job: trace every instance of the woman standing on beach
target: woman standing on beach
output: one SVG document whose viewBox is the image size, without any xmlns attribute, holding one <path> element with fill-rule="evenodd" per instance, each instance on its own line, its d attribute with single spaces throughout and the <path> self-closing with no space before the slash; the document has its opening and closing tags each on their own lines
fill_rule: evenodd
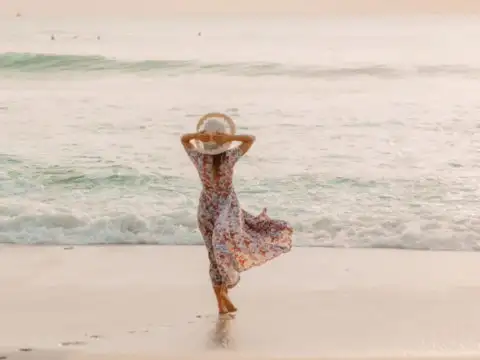
<svg viewBox="0 0 480 360">
<path fill-rule="evenodd" d="M 213 113 L 204 116 L 198 123 L 205 126 L 196 133 L 182 135 L 181 141 L 189 157 L 197 169 L 203 189 L 200 196 L 198 208 L 198 225 L 208 251 L 210 266 L 210 274 L 220 314 L 235 313 L 237 309 L 229 299 L 228 290 L 234 287 L 240 280 L 239 272 L 261 265 L 283 253 L 289 252 L 292 246 L 292 227 L 284 221 L 269 218 L 265 209 L 257 217 L 241 209 L 232 182 L 234 164 L 250 149 L 256 138 L 250 135 L 234 135 L 234 124 L 230 118 L 223 114 Z M 233 140 L 241 143 L 238 147 L 230 148 Z M 225 121 L 230 124 L 230 133 L 228 133 Z M 195 140 L 195 147 L 190 141 Z"/>
</svg>

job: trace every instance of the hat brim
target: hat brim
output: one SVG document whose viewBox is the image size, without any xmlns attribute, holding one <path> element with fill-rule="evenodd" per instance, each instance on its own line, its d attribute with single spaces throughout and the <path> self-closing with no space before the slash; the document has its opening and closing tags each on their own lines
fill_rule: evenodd
<svg viewBox="0 0 480 360">
<path fill-rule="evenodd" d="M 235 123 L 232 118 L 225 114 L 212 112 L 214 113 L 208 113 L 200 118 L 200 119 L 197 124 L 197 131 L 200 131 L 205 122 L 212 118 L 218 118 L 222 119 L 227 122 L 228 125 L 230 129 L 229 134 L 234 135 L 236 132 L 236 127 Z"/>
<path fill-rule="evenodd" d="M 234 121 L 227 115 L 220 113 L 213 113 L 209 113 L 205 115 L 198 121 L 197 126 L 197 131 L 200 131 L 205 122 L 212 118 L 220 118 L 227 122 L 229 128 L 228 135 L 234 135 L 236 131 L 236 127 Z M 212 155 L 216 155 L 224 152 L 229 150 L 232 146 L 232 142 L 228 142 L 214 149 L 205 149 L 202 142 L 198 140 L 195 140 L 194 143 L 196 151 L 203 154 Z"/>
</svg>

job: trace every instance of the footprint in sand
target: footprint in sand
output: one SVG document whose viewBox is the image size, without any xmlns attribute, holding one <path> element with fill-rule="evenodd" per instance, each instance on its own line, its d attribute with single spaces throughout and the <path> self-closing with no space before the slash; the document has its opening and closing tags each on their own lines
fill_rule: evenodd
<svg viewBox="0 0 480 360">
<path fill-rule="evenodd" d="M 148 329 L 145 329 L 141 330 L 132 330 L 128 331 L 129 334 L 144 333 L 148 333 L 151 331 Z"/>
<path fill-rule="evenodd" d="M 7 356 L 4 356 L 0 355 L 0 360 L 6 360 L 7 358 Z"/>
<path fill-rule="evenodd" d="M 21 352 L 30 352 L 34 349 L 30 348 L 19 348 L 18 350 Z"/>
<path fill-rule="evenodd" d="M 68 341 L 64 342 L 62 342 L 61 341 L 60 346 L 79 346 L 86 345 L 87 343 L 83 341 Z"/>
</svg>

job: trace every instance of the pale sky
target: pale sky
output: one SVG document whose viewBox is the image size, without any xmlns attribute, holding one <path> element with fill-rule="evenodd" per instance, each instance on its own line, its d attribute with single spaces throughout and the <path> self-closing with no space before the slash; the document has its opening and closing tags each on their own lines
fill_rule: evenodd
<svg viewBox="0 0 480 360">
<path fill-rule="evenodd" d="M 214 14 L 291 14 L 331 15 L 370 14 L 438 13 L 445 14 L 480 14 L 480 0 L 236 0 L 96 0 L 0 0 L 0 16 L 14 17 L 17 12 L 21 12 L 24 17 L 62 16 L 60 17 L 81 16 L 159 16 L 173 14 L 201 13 Z"/>
</svg>

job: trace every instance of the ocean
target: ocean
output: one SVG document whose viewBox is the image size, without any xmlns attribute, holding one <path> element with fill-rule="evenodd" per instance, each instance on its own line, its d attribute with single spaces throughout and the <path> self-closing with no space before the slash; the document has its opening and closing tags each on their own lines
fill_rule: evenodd
<svg viewBox="0 0 480 360">
<path fill-rule="evenodd" d="M 480 52 L 480 23 L 477 18 L 432 16 L 339 18 L 197 17 L 150 20 L 114 19 L 36 19 L 26 16 L 0 21 L 0 243 L 23 244 L 203 244 L 196 227 L 196 206 L 200 190 L 198 177 L 179 141 L 181 134 L 194 131 L 199 116 L 212 111 L 225 112 L 235 119 L 240 133 L 253 133 L 258 139 L 248 154 L 237 164 L 235 186 L 243 208 L 255 214 L 266 206 L 271 217 L 289 221 L 295 227 L 295 246 L 312 247 L 389 248 L 474 251 L 480 249 Z"/>
</svg>

